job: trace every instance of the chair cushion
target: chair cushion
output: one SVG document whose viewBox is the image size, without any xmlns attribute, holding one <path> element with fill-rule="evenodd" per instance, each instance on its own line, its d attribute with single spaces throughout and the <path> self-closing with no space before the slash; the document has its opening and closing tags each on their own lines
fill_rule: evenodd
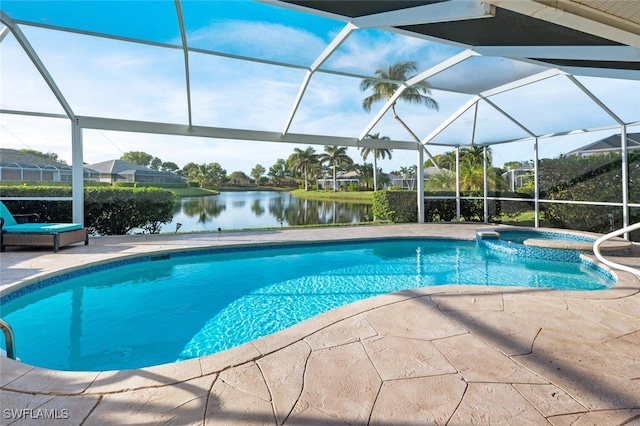
<svg viewBox="0 0 640 426">
<path fill-rule="evenodd" d="M 0 200 L 0 215 L 4 220 L 4 227 L 9 226 L 16 225 L 17 223 L 15 219 L 4 204 Z"/>
<path fill-rule="evenodd" d="M 71 231 L 79 229 L 82 229 L 82 225 L 78 223 L 26 223 L 24 224 L 19 224 L 3 227 L 3 231 L 10 233 L 51 233 Z"/>
</svg>

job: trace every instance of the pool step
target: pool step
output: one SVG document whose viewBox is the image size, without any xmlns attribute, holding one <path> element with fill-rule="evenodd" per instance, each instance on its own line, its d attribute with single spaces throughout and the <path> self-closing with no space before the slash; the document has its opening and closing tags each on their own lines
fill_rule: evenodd
<svg viewBox="0 0 640 426">
<path fill-rule="evenodd" d="M 500 236 L 498 232 L 492 231 L 477 231 L 476 234 L 476 239 L 483 240 L 498 240 Z"/>
</svg>

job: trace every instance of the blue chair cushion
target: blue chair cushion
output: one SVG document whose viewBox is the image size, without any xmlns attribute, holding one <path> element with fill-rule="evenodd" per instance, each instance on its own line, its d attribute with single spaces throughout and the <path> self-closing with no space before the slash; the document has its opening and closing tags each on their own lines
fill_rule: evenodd
<svg viewBox="0 0 640 426">
<path fill-rule="evenodd" d="M 4 203 L 0 202 L 0 215 L 4 220 L 4 227 L 9 226 L 16 225 L 17 223 L 15 219 L 9 211 L 4 204 Z"/>
<path fill-rule="evenodd" d="M 3 231 L 10 233 L 53 233 L 70 231 L 82 229 L 82 225 L 75 223 L 66 223 L 62 224 L 54 223 L 26 223 L 24 224 L 18 224 L 3 227 Z"/>
</svg>

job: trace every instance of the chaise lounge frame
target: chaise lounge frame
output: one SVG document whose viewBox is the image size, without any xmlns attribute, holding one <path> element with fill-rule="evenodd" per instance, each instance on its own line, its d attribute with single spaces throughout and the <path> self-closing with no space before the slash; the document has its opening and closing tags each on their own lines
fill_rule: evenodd
<svg viewBox="0 0 640 426">
<path fill-rule="evenodd" d="M 53 247 L 53 251 L 57 252 L 60 247 L 84 241 L 84 245 L 88 245 L 88 231 L 85 227 L 77 230 L 51 233 L 9 233 L 3 231 L 0 235 L 0 251 L 4 252 L 6 246 L 40 246 Z"/>
</svg>

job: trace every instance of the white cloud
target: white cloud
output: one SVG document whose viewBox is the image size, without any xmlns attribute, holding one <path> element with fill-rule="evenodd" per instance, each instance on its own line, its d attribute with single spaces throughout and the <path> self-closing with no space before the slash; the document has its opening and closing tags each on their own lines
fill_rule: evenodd
<svg viewBox="0 0 640 426">
<path fill-rule="evenodd" d="M 310 65 L 322 51 L 327 43 L 316 35 L 303 30 L 269 22 L 252 22 L 233 20 L 226 20 L 196 31 L 188 32 L 188 42 L 190 46 L 254 57 L 303 65 Z"/>
<path fill-rule="evenodd" d="M 330 69 L 372 75 L 377 68 L 401 61 L 415 61 L 418 66 L 418 72 L 428 68 L 444 59 L 454 55 L 459 50 L 446 47 L 442 47 L 430 42 L 383 32 L 378 30 L 355 31 L 339 48 L 323 67 Z"/>
</svg>

